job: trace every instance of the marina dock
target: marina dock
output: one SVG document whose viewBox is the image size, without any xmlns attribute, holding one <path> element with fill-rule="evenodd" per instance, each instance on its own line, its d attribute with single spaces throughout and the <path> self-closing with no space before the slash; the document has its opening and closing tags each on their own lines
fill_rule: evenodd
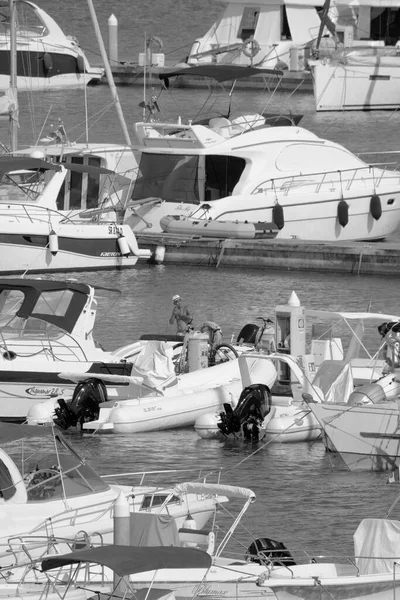
<svg viewBox="0 0 400 600">
<path fill-rule="evenodd" d="M 291 92 L 291 91 L 312 93 L 312 83 L 310 71 L 284 71 L 282 76 L 276 75 L 267 75 L 241 79 L 237 81 L 235 87 L 238 89 L 261 89 L 267 91 L 273 90 Z M 148 85 L 160 85 L 160 80 L 159 75 L 168 72 L 177 65 L 163 66 L 152 66 L 145 69 L 137 63 L 126 62 L 117 64 L 111 62 L 111 70 L 115 84 L 120 86 L 125 85 L 143 85 L 145 75 Z M 207 78 L 201 77 L 178 77 L 174 83 L 174 87 L 179 88 L 209 88 L 218 84 Z M 107 84 L 107 80 L 104 76 L 99 83 Z"/>
<path fill-rule="evenodd" d="M 192 236 L 181 236 L 161 233 L 153 234 L 143 234 L 137 233 L 137 237 L 140 247 L 149 249 L 152 253 L 151 262 L 164 262 L 168 264 L 177 264 L 216 268 L 275 269 L 345 273 L 359 275 L 398 275 L 400 271 L 400 233 L 396 234 L 383 241 L 371 242 L 313 242 L 294 239 L 290 240 L 260 239 L 249 240 L 204 238 Z"/>
</svg>

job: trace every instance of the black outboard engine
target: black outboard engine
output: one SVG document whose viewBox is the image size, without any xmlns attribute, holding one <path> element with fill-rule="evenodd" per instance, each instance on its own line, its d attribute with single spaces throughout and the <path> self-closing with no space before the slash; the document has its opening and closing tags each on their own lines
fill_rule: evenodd
<svg viewBox="0 0 400 600">
<path fill-rule="evenodd" d="M 261 538 L 255 540 L 248 548 L 245 556 L 246 560 L 263 565 L 279 565 L 292 566 L 296 564 L 292 555 L 283 543 L 269 538 Z"/>
<path fill-rule="evenodd" d="M 237 433 L 242 432 L 244 439 L 254 441 L 258 441 L 259 437 L 259 429 L 266 415 L 270 412 L 271 406 L 271 395 L 268 386 L 261 384 L 253 384 L 243 389 L 236 408 L 233 410 L 230 404 L 224 404 L 224 412 L 220 413 L 220 421 L 217 426 L 223 434 L 227 436 L 232 433 Z"/>
<path fill-rule="evenodd" d="M 56 416 L 53 420 L 56 425 L 65 430 L 78 424 L 82 427 L 83 423 L 97 419 L 100 411 L 100 404 L 107 401 L 107 390 L 105 385 L 101 380 L 94 378 L 90 378 L 82 382 L 77 385 L 74 391 L 72 399 L 68 404 L 63 398 L 58 401 L 59 406 L 55 408 L 55 412 Z"/>
<path fill-rule="evenodd" d="M 240 344 L 244 343 L 245 344 L 255 344 L 258 331 L 259 333 L 260 328 L 258 325 L 251 323 L 244 325 L 239 334 L 237 338 L 237 343 Z"/>
</svg>

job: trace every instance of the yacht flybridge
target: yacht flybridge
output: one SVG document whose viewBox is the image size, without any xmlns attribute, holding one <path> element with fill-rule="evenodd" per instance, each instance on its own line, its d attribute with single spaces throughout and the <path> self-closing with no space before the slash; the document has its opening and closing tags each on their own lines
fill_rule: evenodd
<svg viewBox="0 0 400 600">
<path fill-rule="evenodd" d="M 274 231 L 277 238 L 330 241 L 369 240 L 382 239 L 397 229 L 400 219 L 400 177 L 398 172 L 385 168 L 368 165 L 341 145 L 322 138 L 301 127 L 267 127 L 261 114 L 232 115 L 210 119 L 208 125 L 174 123 L 136 123 L 136 134 L 140 141 L 142 154 L 130 202 L 135 211 L 127 216 L 125 222 L 129 223 L 134 231 L 158 231 L 163 230 L 173 233 L 193 233 L 193 224 L 208 221 L 231 222 L 234 230 L 236 222 L 262 223 L 265 231 Z"/>
</svg>

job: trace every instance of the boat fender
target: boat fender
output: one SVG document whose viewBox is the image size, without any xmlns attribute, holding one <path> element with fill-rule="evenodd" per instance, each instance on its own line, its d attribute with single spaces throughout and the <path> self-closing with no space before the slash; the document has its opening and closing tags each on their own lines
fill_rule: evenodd
<svg viewBox="0 0 400 600">
<path fill-rule="evenodd" d="M 337 216 L 339 223 L 342 227 L 344 227 L 348 224 L 349 218 L 349 206 L 347 202 L 342 198 L 338 204 L 337 211 Z"/>
<path fill-rule="evenodd" d="M 46 52 L 43 56 L 43 61 L 44 71 L 46 76 L 50 75 L 53 68 L 53 63 L 52 58 L 50 54 Z"/>
<path fill-rule="evenodd" d="M 373 194 L 370 201 L 370 212 L 372 216 L 375 220 L 379 220 L 382 214 L 382 209 L 380 197 L 376 194 Z"/>
<path fill-rule="evenodd" d="M 252 58 L 257 55 L 260 50 L 260 45 L 256 40 L 251 37 L 251 38 L 246 39 L 243 43 L 243 47 L 242 51 L 244 55 L 250 58 Z"/>
<path fill-rule="evenodd" d="M 85 64 L 83 56 L 79 54 L 76 58 L 76 69 L 78 73 L 84 73 L 85 71 Z"/>
<path fill-rule="evenodd" d="M 122 233 L 118 238 L 118 245 L 121 255 L 125 257 L 128 257 L 131 252 L 131 250 L 127 239 Z"/>
<path fill-rule="evenodd" d="M 280 202 L 276 202 L 276 203 L 272 209 L 272 220 L 278 228 L 279 230 L 283 229 L 284 225 L 284 214 L 283 207 L 278 203 Z"/>
<path fill-rule="evenodd" d="M 182 526 L 183 529 L 196 530 L 197 528 L 195 520 L 193 518 L 189 512 Z M 185 541 L 183 545 L 186 547 L 196 547 L 197 545 L 195 542 Z"/>
<path fill-rule="evenodd" d="M 48 246 L 52 256 L 56 256 L 59 250 L 58 237 L 57 233 L 53 230 L 51 230 L 49 235 L 48 242 Z"/>
</svg>

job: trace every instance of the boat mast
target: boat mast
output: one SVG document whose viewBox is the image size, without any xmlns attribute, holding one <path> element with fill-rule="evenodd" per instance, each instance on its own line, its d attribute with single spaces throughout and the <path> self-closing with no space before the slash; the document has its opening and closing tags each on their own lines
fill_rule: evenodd
<svg viewBox="0 0 400 600">
<path fill-rule="evenodd" d="M 18 113 L 17 92 L 17 54 L 16 31 L 16 9 L 14 0 L 10 0 L 10 80 L 10 89 L 12 100 L 14 107 L 13 111 L 10 115 L 10 126 L 11 148 L 11 152 L 16 151 L 18 143 L 17 136 L 18 121 L 17 117 Z"/>
<path fill-rule="evenodd" d="M 104 65 L 108 82 L 113 98 L 122 129 L 127 145 L 131 146 L 132 145 L 127 127 L 122 110 L 112 73 L 104 43 L 101 33 L 94 7 L 92 0 L 87 0 L 88 5 L 94 27 L 97 40 Z"/>
</svg>

